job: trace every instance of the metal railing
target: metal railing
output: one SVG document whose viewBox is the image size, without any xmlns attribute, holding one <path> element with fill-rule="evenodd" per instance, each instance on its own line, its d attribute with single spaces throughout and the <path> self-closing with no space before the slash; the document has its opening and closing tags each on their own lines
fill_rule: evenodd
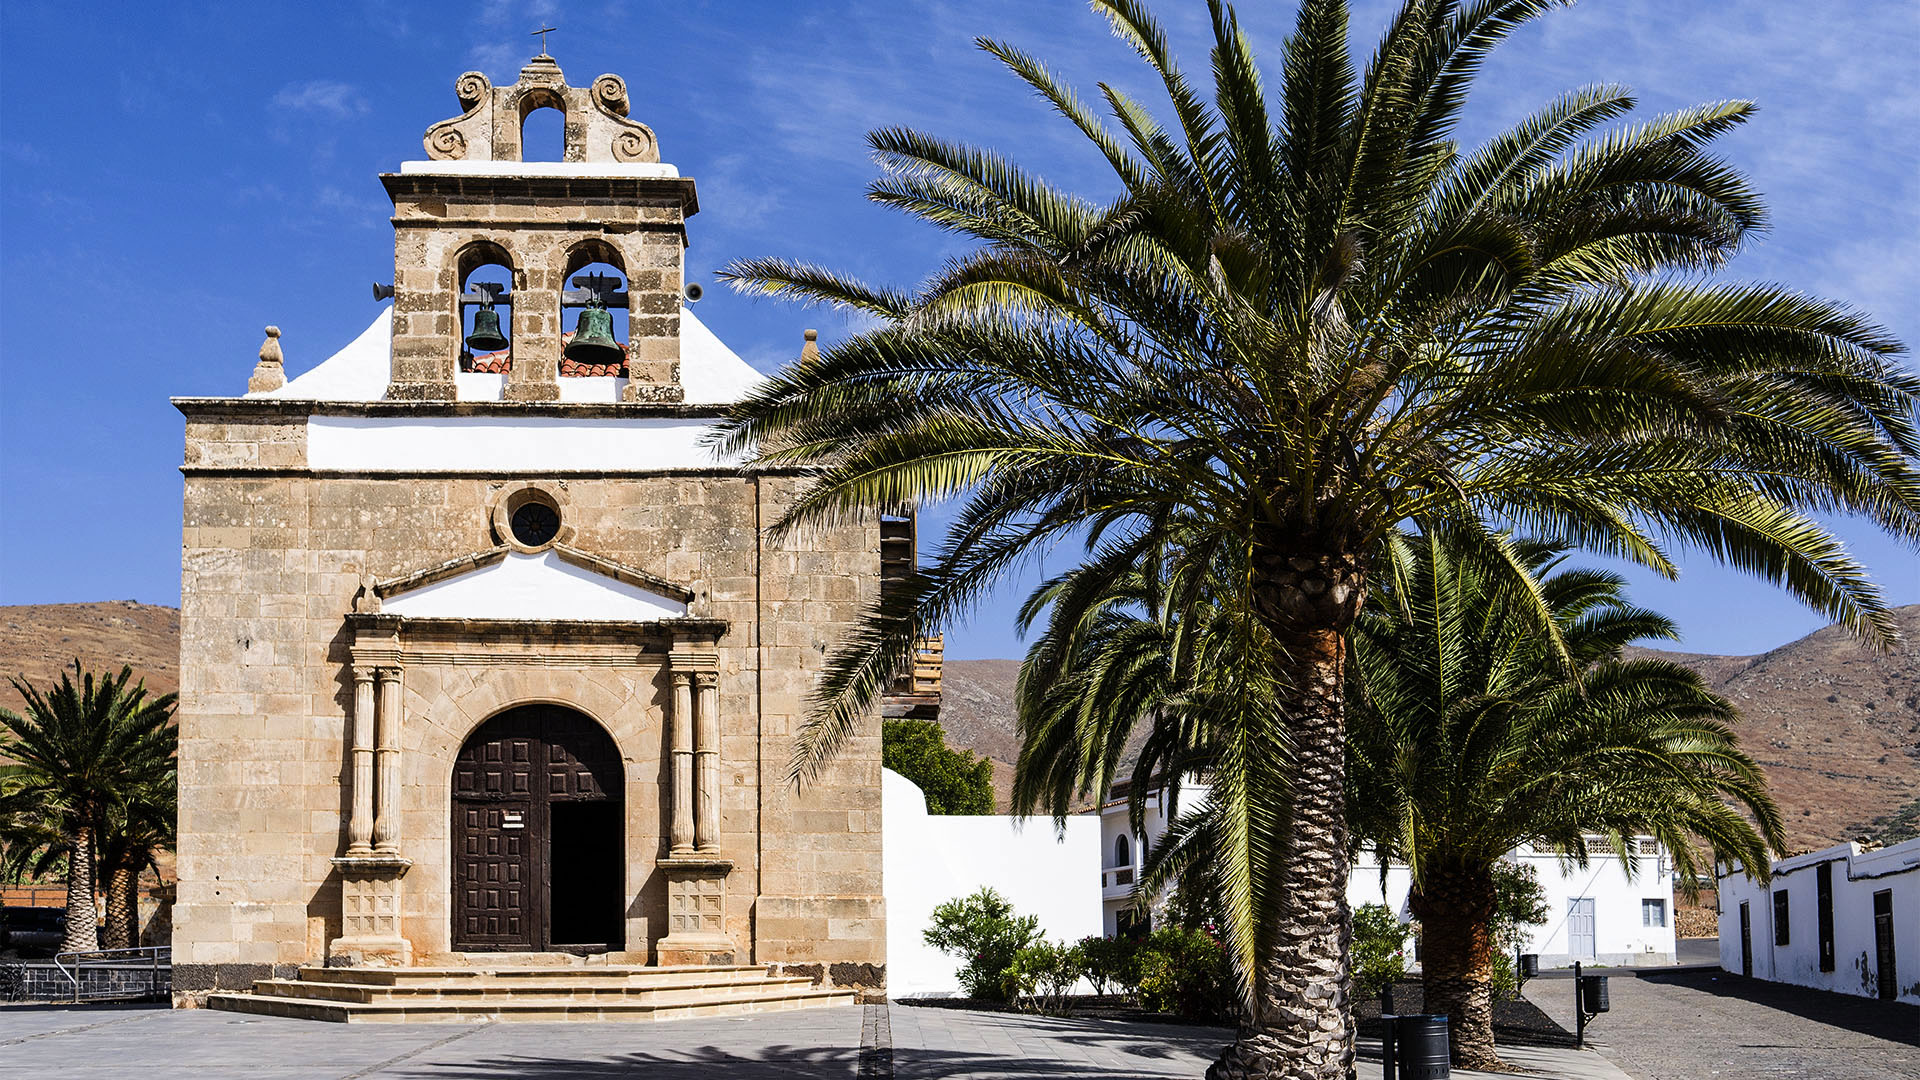
<svg viewBox="0 0 1920 1080">
<path fill-rule="evenodd" d="M 171 946 L 166 946 L 144 947 L 57 953 L 53 959 L 54 965 L 67 978 L 72 990 L 72 1000 L 78 1002 L 84 997 L 93 1000 L 151 997 L 171 992 Z M 86 986 L 88 972 L 107 973 L 92 980 L 102 985 L 90 988 Z M 120 972 L 128 973 L 125 977 L 115 977 Z"/>
</svg>

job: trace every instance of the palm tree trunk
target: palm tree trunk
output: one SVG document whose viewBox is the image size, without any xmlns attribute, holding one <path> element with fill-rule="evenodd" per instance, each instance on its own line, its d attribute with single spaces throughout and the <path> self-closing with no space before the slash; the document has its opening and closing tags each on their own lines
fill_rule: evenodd
<svg viewBox="0 0 1920 1080">
<path fill-rule="evenodd" d="M 138 863 L 126 858 L 117 858 L 108 860 L 106 878 L 106 923 L 103 934 L 103 946 L 108 949 L 129 948 L 138 946 Z"/>
<path fill-rule="evenodd" d="M 93 834 L 89 827 L 82 825 L 75 828 L 68 854 L 67 909 L 67 925 L 63 950 L 71 952 L 93 951 L 99 948 L 98 922 L 94 899 L 94 881 Z"/>
<path fill-rule="evenodd" d="M 1350 865 L 1346 847 L 1344 696 L 1345 635 L 1364 598 L 1364 571 L 1359 560 L 1345 556 L 1304 557 L 1284 554 L 1289 548 L 1272 543 L 1256 553 L 1261 578 L 1255 582 L 1256 613 L 1277 638 L 1280 671 L 1286 675 L 1283 705 L 1294 751 L 1288 830 L 1272 871 L 1278 878 L 1267 889 L 1275 903 L 1265 922 L 1254 981 L 1253 1015 L 1235 1042 L 1207 1072 L 1208 1080 L 1346 1080 L 1354 1075 L 1355 1033 L 1351 1011 L 1351 916 L 1346 897 Z"/>
<path fill-rule="evenodd" d="M 1408 899 L 1412 910 L 1423 926 L 1421 957 L 1426 1010 L 1448 1015 L 1452 1062 L 1456 1067 L 1480 1070 L 1505 1070 L 1496 1053 L 1492 1024 L 1492 949 L 1491 922 L 1497 906 L 1491 869 L 1483 865 L 1446 863 L 1428 866 Z"/>
</svg>

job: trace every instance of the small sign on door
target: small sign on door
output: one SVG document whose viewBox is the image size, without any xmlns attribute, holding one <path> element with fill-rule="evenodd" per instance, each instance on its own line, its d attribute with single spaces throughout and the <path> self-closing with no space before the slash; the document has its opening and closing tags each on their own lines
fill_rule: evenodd
<svg viewBox="0 0 1920 1080">
<path fill-rule="evenodd" d="M 508 811 L 503 813 L 501 827 L 505 829 L 523 829 L 525 826 L 521 812 Z"/>
</svg>

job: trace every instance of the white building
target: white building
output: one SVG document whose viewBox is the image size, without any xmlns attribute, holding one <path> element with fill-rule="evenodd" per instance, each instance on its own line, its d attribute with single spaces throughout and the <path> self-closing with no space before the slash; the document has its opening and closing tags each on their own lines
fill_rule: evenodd
<svg viewBox="0 0 1920 1080">
<path fill-rule="evenodd" d="M 1854 995 L 1920 1003 L 1920 839 L 1870 851 L 1853 842 L 1773 862 L 1771 883 L 1764 886 L 1739 869 L 1719 879 L 1721 967 L 1728 972 Z"/>
<path fill-rule="evenodd" d="M 1099 822 L 1083 815 L 1069 819 L 1063 834 L 1045 817 L 1023 821 L 1003 815 L 930 815 L 921 789 L 900 774 L 882 770 L 883 864 L 887 919 L 887 993 L 894 998 L 959 993 L 958 960 L 927 945 L 922 936 L 937 905 L 991 887 L 1010 900 L 1017 914 L 1038 916 L 1040 930 L 1052 941 L 1070 943 L 1102 932 L 1095 901 L 1094 872 L 1099 865 Z"/>
<path fill-rule="evenodd" d="M 1542 967 L 1567 967 L 1576 961 L 1621 966 L 1673 964 L 1675 960 L 1673 873 L 1669 854 L 1652 837 L 1641 837 L 1628 866 L 1612 853 L 1592 857 L 1584 869 L 1551 853 L 1522 846 L 1508 855 L 1510 860 L 1534 867 L 1546 896 L 1550 921 L 1533 928 L 1527 951 L 1537 953 Z M 1136 917 L 1133 891 L 1147 852 L 1141 836 L 1130 830 L 1126 800 L 1121 797 L 1101 807 L 1103 933 L 1115 934 Z M 1413 919 L 1407 905 L 1411 876 L 1404 866 L 1390 865 L 1383 885 L 1378 862 L 1364 856 L 1352 867 L 1348 890 L 1349 905 L 1384 904 L 1406 921 Z M 1155 792 L 1148 798 L 1144 837 L 1148 844 L 1157 843 L 1167 830 L 1168 815 L 1163 792 Z M 1183 786 L 1177 809 L 1181 814 L 1201 803 L 1208 793 L 1205 784 L 1189 783 Z M 1153 905 L 1158 910 L 1166 901 L 1164 894 Z"/>
</svg>

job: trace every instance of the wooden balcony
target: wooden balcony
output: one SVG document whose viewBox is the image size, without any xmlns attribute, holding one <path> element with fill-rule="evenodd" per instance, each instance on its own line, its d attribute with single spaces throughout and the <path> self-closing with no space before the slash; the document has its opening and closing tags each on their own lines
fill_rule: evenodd
<svg viewBox="0 0 1920 1080">
<path fill-rule="evenodd" d="M 940 635 L 921 639 L 917 644 L 910 670 L 898 677 L 883 699 L 883 714 L 890 718 L 937 719 L 941 697 L 943 656 L 943 639 Z"/>
</svg>

